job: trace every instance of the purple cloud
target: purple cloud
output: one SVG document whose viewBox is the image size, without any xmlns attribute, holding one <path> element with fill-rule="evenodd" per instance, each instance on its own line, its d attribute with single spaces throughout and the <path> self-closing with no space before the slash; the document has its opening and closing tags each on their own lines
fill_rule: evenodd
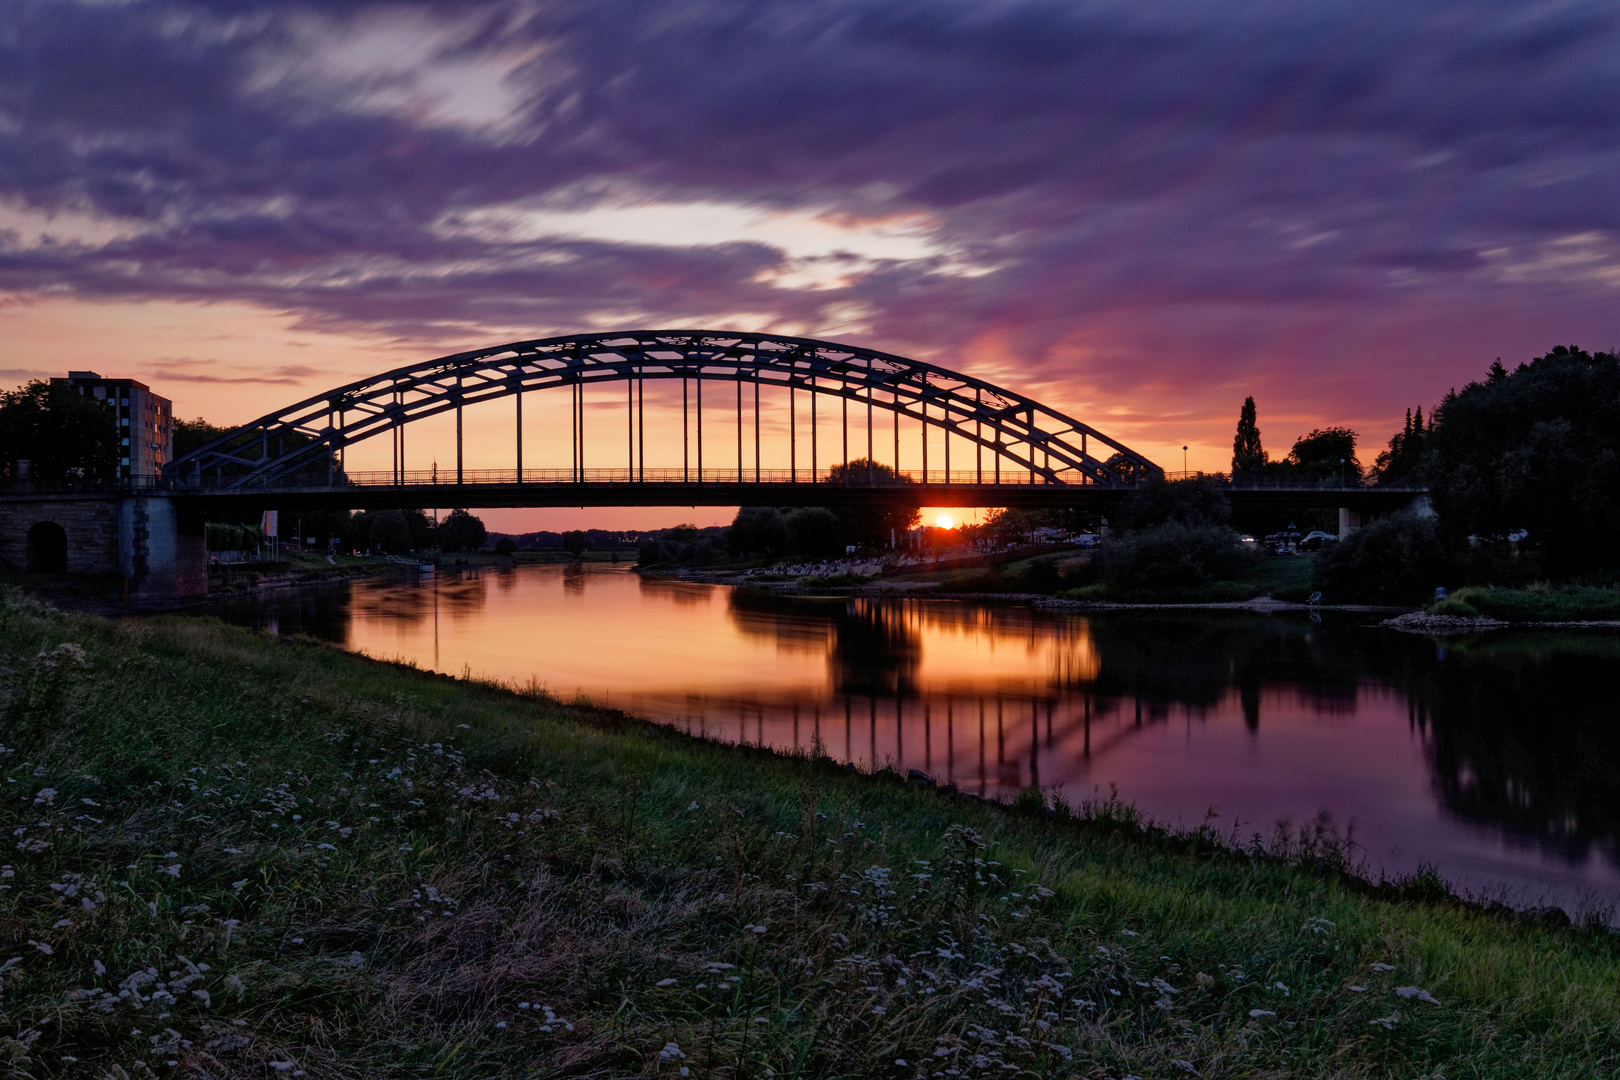
<svg viewBox="0 0 1620 1080">
<path fill-rule="evenodd" d="M 817 333 L 989 369 L 1146 426 L 1158 409 L 1185 416 L 1173 441 L 1230 425 L 1226 398 L 1273 393 L 1294 411 L 1360 421 L 1436 395 L 1490 362 L 1569 340 L 1613 344 L 1619 284 L 1620 16 L 1609 4 L 1201 4 L 892 2 L 455 4 L 67 4 L 22 0 L 14 34 L 0 38 L 0 290 L 115 298 L 237 299 L 300 312 L 309 324 L 378 329 L 433 349 L 487 341 L 492 334 L 706 321 Z"/>
</svg>

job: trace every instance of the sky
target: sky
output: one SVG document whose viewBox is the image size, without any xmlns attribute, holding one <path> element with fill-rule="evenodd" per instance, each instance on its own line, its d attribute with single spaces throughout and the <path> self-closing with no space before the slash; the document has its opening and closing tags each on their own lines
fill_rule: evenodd
<svg viewBox="0 0 1620 1080">
<path fill-rule="evenodd" d="M 1353 426 L 1369 463 L 1412 405 L 1427 408 L 1500 358 L 1515 364 L 1561 344 L 1620 345 L 1620 7 L 1610 2 L 992 2 L 988 0 L 832 0 L 324 3 L 8 0 L 0 20 L 0 387 L 81 368 L 141 379 L 174 400 L 177 414 L 236 424 L 353 378 L 463 349 L 552 334 L 658 327 L 760 330 L 839 340 L 923 359 L 999 382 L 1077 417 L 1170 468 L 1225 469 L 1242 398 L 1256 396 L 1264 443 L 1275 456 L 1317 425 Z M 695 512 L 522 511 L 485 515 L 500 528 L 670 524 Z M 437 455 L 443 442 L 425 432 L 416 452 Z M 503 452 L 491 420 L 486 454 Z"/>
</svg>

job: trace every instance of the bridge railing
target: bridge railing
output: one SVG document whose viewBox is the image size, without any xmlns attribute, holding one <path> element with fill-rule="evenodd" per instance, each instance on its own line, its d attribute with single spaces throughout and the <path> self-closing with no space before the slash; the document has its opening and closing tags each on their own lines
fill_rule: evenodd
<svg viewBox="0 0 1620 1080">
<path fill-rule="evenodd" d="M 0 480 L 0 495 L 83 494 L 236 491 L 246 494 L 258 492 L 330 491 L 337 488 L 484 486 L 524 484 L 551 485 L 795 484 L 809 486 L 833 484 L 825 472 L 813 473 L 809 469 L 695 468 L 539 468 L 513 469 L 464 469 L 458 477 L 455 469 L 369 470 L 338 473 L 329 484 L 324 476 L 284 476 L 271 483 L 236 487 L 233 476 L 206 473 L 201 477 L 137 476 L 110 482 L 71 480 L 53 482 Z M 877 476 L 868 481 L 857 469 L 848 486 L 901 488 L 915 484 L 1004 486 L 1017 488 L 1090 485 L 1091 481 L 1077 470 L 1058 472 L 1052 479 L 1040 473 L 985 469 L 904 471 L 904 482 Z M 1384 484 L 1342 483 L 1333 478 L 1287 477 L 1240 477 L 1234 482 L 1210 475 L 1231 492 L 1409 491 L 1416 494 L 1426 491 L 1426 486 L 1410 479 Z"/>
<path fill-rule="evenodd" d="M 776 468 L 658 468 L 596 467 L 580 470 L 558 468 L 463 469 L 459 475 L 453 468 L 349 471 L 336 476 L 330 487 L 413 487 L 454 485 L 475 486 L 524 484 L 547 485 L 588 484 L 757 484 L 843 485 L 843 481 L 831 481 L 825 472 Z M 903 471 L 900 482 L 877 473 L 869 479 L 856 468 L 847 486 L 904 488 L 915 484 L 1031 486 L 1080 485 L 1091 481 L 1077 470 L 1061 471 L 1052 479 L 1043 474 L 995 469 Z M 204 474 L 201 478 L 187 477 L 155 485 L 175 490 L 206 491 L 232 487 L 233 477 Z M 287 477 L 262 490 L 327 489 L 321 478 Z M 256 490 L 252 484 L 243 490 Z"/>
</svg>

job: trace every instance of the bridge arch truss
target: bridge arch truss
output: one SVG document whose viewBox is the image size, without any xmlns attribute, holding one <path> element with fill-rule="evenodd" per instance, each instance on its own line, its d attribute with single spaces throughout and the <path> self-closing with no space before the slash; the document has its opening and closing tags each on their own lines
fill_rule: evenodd
<svg viewBox="0 0 1620 1080">
<path fill-rule="evenodd" d="M 509 343 L 404 366 L 324 392 L 246 424 L 165 466 L 164 480 L 177 486 L 241 490 L 344 485 L 344 449 L 387 433 L 393 441 L 393 482 L 404 484 L 404 430 L 412 422 L 452 412 L 456 415 L 455 483 L 464 475 L 462 413 L 466 408 L 501 398 L 515 399 L 515 482 L 524 481 L 522 401 L 527 393 L 568 388 L 573 400 L 574 479 L 584 479 L 584 391 L 597 385 L 624 384 L 626 410 L 624 479 L 646 482 L 645 383 L 680 380 L 684 402 L 695 388 L 698 482 L 708 477 L 702 460 L 703 386 L 720 382 L 736 387 L 738 468 L 727 480 L 759 479 L 759 402 L 762 389 L 787 392 L 793 481 L 800 478 L 799 394 L 808 395 L 808 461 L 803 480 L 817 482 L 819 398 L 840 401 L 843 438 L 835 443 L 838 458 L 848 461 L 848 411 L 865 410 L 866 460 L 888 448 L 873 446 L 872 417 L 877 410 L 894 414 L 895 462 L 900 461 L 900 417 L 922 425 L 922 476 L 929 478 L 928 429 L 945 429 L 943 469 L 949 483 L 951 438 L 965 440 L 974 450 L 980 482 L 984 482 L 984 451 L 990 451 L 994 478 L 1034 484 L 1129 487 L 1162 470 L 1150 460 L 1100 431 L 1012 390 L 928 363 L 844 344 L 768 334 L 697 330 L 652 330 L 568 336 Z M 743 465 L 743 404 L 751 393 L 754 406 L 754 476 Z M 683 408 L 683 447 L 690 447 L 691 407 Z M 692 454 L 684 448 L 682 474 L 692 480 Z"/>
</svg>

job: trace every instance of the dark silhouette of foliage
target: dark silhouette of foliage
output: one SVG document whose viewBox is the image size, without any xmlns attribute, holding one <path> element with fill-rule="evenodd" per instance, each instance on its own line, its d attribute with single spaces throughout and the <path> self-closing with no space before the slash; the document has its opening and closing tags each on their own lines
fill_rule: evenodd
<svg viewBox="0 0 1620 1080">
<path fill-rule="evenodd" d="M 1233 476 L 1263 471 L 1267 463 L 1267 455 L 1262 445 L 1260 431 L 1257 425 L 1257 412 L 1254 398 L 1250 396 L 1244 400 L 1234 438 L 1231 468 Z"/>
<path fill-rule="evenodd" d="M 1323 480 L 1341 480 L 1348 484 L 1360 483 L 1363 470 L 1356 453 L 1357 433 L 1346 427 L 1328 427 L 1313 430 L 1296 441 L 1286 460 L 1288 470 L 1301 477 Z"/>
<path fill-rule="evenodd" d="M 575 558 L 580 558 L 585 551 L 589 549 L 590 543 L 581 530 L 572 530 L 564 533 L 562 541 L 564 550 Z"/>
<path fill-rule="evenodd" d="M 202 418 L 198 417 L 190 420 L 177 418 L 173 419 L 171 428 L 173 449 L 173 457 L 177 459 L 228 433 L 232 429 L 213 425 Z"/>
<path fill-rule="evenodd" d="M 1217 481 L 1201 478 L 1171 481 L 1153 477 L 1127 498 L 1111 522 L 1115 527 L 1101 550 L 1102 580 L 1124 596 L 1199 585 L 1235 575 L 1252 565 L 1255 555 L 1241 546 L 1238 535 L 1230 528 L 1231 506 Z"/>
<path fill-rule="evenodd" d="M 786 512 L 784 520 L 788 550 L 798 556 L 810 558 L 828 557 L 841 553 L 844 545 L 842 527 L 837 516 L 829 509 L 822 507 L 803 507 Z"/>
<path fill-rule="evenodd" d="M 1352 532 L 1323 550 L 1313 570 L 1313 584 L 1328 603 L 1364 602 L 1416 604 L 1431 598 L 1437 585 L 1455 584 L 1453 568 L 1445 555 L 1435 518 L 1402 512 L 1373 522 Z"/>
<path fill-rule="evenodd" d="M 18 389 L 0 393 L 0 468 L 6 476 L 16 477 L 19 460 L 29 460 L 32 479 L 50 482 L 69 480 L 106 481 L 116 477 L 119 452 L 116 410 L 67 386 L 36 380 Z"/>
<path fill-rule="evenodd" d="M 1615 537 L 1620 525 L 1620 355 L 1560 346 L 1510 372 L 1497 360 L 1485 379 L 1448 394 L 1437 410 L 1433 430 L 1426 435 L 1423 472 L 1446 534 L 1454 543 L 1469 535 L 1489 538 L 1523 528 L 1549 572 L 1561 576 L 1620 565 Z"/>
<path fill-rule="evenodd" d="M 920 519 L 920 511 L 913 500 L 900 489 L 893 500 L 856 506 L 840 506 L 834 511 L 849 542 L 873 546 L 887 545 L 892 535 L 897 537 L 915 526 Z M 891 466 L 860 458 L 844 464 L 833 465 L 828 471 L 826 483 L 854 487 L 884 487 L 902 489 L 915 483 L 911 477 L 896 472 Z"/>
<path fill-rule="evenodd" d="M 1433 429 L 1432 417 L 1426 429 L 1421 405 L 1414 410 L 1407 410 L 1403 430 L 1391 437 L 1388 448 L 1377 456 L 1372 470 L 1381 485 L 1411 478 L 1420 471 L 1424 458 L 1427 436 Z"/>
<path fill-rule="evenodd" d="M 445 552 L 477 551 L 482 547 L 487 537 L 487 532 L 482 520 L 463 509 L 454 509 L 438 526 L 439 549 Z"/>
<path fill-rule="evenodd" d="M 742 507 L 738 511 L 727 534 L 727 550 L 733 557 L 752 556 L 773 556 L 785 552 L 787 545 L 787 533 L 782 511 L 772 507 Z"/>
<path fill-rule="evenodd" d="M 516 542 L 510 537 L 503 537 L 495 543 L 494 550 L 497 555 L 508 557 L 515 555 L 517 548 Z"/>
</svg>

